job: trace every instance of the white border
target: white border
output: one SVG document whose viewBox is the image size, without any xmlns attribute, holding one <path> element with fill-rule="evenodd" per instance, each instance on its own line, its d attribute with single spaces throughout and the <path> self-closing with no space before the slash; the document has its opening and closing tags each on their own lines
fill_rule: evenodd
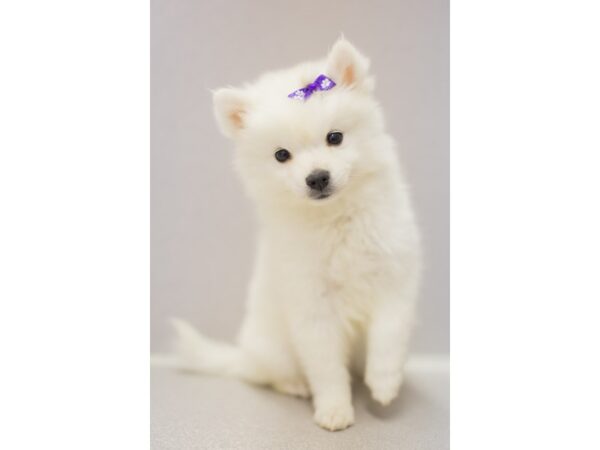
<svg viewBox="0 0 600 450">
<path fill-rule="evenodd" d="M 600 65 L 599 2 L 505 1 L 458 0 L 451 3 L 451 116 L 452 130 L 451 274 L 452 448 L 463 450 L 526 449 L 600 449 L 600 436 L 598 432 L 600 313 Z"/>
<path fill-rule="evenodd" d="M 111 1 L 100 2 L 54 1 L 3 2 L 0 8 L 0 53 L 2 60 L 0 83 L 0 337 L 2 369 L 0 373 L 0 448 L 130 449 L 149 448 L 149 70 L 149 5 L 145 2 Z"/>
</svg>

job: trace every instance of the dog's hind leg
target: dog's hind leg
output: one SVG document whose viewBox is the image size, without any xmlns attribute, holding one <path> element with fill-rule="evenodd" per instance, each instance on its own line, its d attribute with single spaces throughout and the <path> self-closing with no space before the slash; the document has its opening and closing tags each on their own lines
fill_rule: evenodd
<svg viewBox="0 0 600 450">
<path fill-rule="evenodd" d="M 241 328 L 239 337 L 240 347 L 250 354 L 260 366 L 261 372 L 266 383 L 272 386 L 278 392 L 307 399 L 311 394 L 305 378 L 299 366 L 294 352 L 289 342 L 286 329 L 282 320 L 278 320 L 276 316 L 272 316 L 272 310 L 265 314 L 248 314 Z"/>
</svg>

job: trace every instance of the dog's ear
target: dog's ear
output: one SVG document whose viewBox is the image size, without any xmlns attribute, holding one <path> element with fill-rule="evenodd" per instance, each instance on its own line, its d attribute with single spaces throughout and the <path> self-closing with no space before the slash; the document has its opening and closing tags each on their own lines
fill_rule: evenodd
<svg viewBox="0 0 600 450">
<path fill-rule="evenodd" d="M 249 101 L 244 91 L 240 89 L 230 88 L 222 88 L 213 92 L 213 97 L 214 111 L 217 122 L 223 134 L 230 138 L 235 138 L 238 134 L 245 126 L 245 117 L 248 111 Z"/>
<path fill-rule="evenodd" d="M 326 75 L 330 76 L 337 84 L 349 87 L 361 87 L 367 80 L 369 65 L 369 60 L 358 51 L 355 47 L 342 37 L 333 46 L 327 58 L 326 71 Z"/>
</svg>

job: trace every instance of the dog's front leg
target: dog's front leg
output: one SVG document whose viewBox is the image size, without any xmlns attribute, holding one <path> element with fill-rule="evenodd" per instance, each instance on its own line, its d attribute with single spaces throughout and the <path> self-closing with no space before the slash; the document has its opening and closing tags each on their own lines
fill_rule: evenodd
<svg viewBox="0 0 600 450">
<path fill-rule="evenodd" d="M 417 282 L 416 278 L 408 280 L 399 293 L 393 294 L 386 298 L 382 298 L 374 310 L 368 332 L 365 380 L 371 391 L 373 398 L 383 405 L 389 404 L 397 395 L 403 381 L 403 372 L 407 354 L 410 335 L 412 330 L 417 289 Z"/>
<path fill-rule="evenodd" d="M 295 349 L 311 389 L 315 411 L 314 420 L 322 427 L 332 431 L 345 429 L 354 423 L 354 414 L 351 396 L 351 380 L 347 365 L 347 343 L 339 320 L 332 311 L 327 308 L 327 301 L 320 304 L 314 305 L 319 311 L 302 312 L 300 317 L 296 316 L 292 328 L 293 339 L 295 344 Z"/>
</svg>

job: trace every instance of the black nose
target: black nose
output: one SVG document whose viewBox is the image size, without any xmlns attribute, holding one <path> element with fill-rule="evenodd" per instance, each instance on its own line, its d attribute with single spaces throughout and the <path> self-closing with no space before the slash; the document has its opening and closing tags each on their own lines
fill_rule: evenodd
<svg viewBox="0 0 600 450">
<path fill-rule="evenodd" d="M 306 183 L 311 189 L 315 190 L 322 191 L 328 186 L 330 178 L 330 174 L 327 170 L 318 169 L 313 171 L 310 175 L 306 177 Z"/>
</svg>

